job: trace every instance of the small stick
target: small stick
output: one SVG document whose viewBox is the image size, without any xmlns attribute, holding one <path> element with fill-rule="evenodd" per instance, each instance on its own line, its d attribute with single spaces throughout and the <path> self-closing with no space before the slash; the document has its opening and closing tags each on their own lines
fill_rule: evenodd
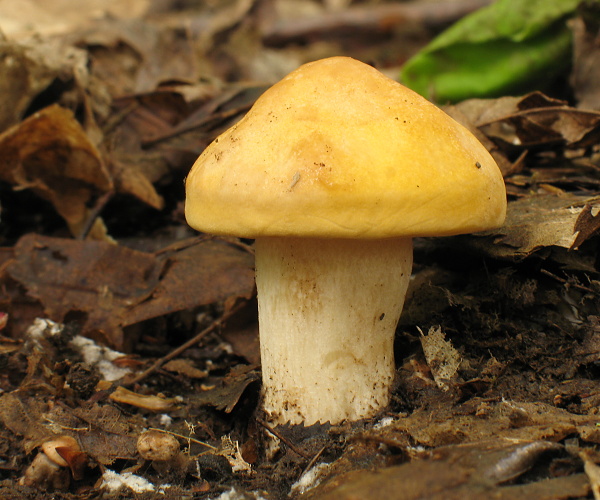
<svg viewBox="0 0 600 500">
<path fill-rule="evenodd" d="M 588 287 L 576 283 L 572 283 L 565 279 L 556 275 L 553 273 L 541 267 L 540 272 L 544 274 L 561 283 L 583 291 L 594 294 L 594 295 L 598 295 L 598 292 Z"/>
<path fill-rule="evenodd" d="M 291 442 L 286 438 L 278 431 L 273 428 L 267 423 L 260 419 L 255 420 L 271 434 L 276 437 L 280 440 L 294 452 L 300 456 L 306 459 L 311 459 L 310 455 L 300 449 Z"/>
<path fill-rule="evenodd" d="M 305 474 L 314 466 L 317 461 L 322 455 L 325 450 L 326 450 L 327 446 L 323 446 L 313 457 L 306 466 L 303 471 L 300 477 L 301 477 Z"/>
<path fill-rule="evenodd" d="M 198 129 L 204 127 L 213 122 L 224 121 L 237 115 L 241 115 L 249 110 L 253 103 L 248 103 L 229 110 L 217 112 L 198 120 L 196 123 L 187 124 L 179 126 L 159 136 L 149 139 L 143 141 L 142 146 L 145 148 L 149 148 L 167 140 L 172 139 L 181 135 Z"/>
<path fill-rule="evenodd" d="M 163 433 L 172 435 L 179 438 L 199 444 L 208 448 L 213 451 L 217 451 L 217 448 L 205 442 L 180 434 L 162 429 L 152 427 L 147 430 L 152 430 Z"/>
<path fill-rule="evenodd" d="M 84 240 L 92 228 L 94 223 L 106 205 L 111 200 L 115 193 L 112 190 L 105 193 L 97 199 L 87 218 L 76 239 L 80 240 Z"/>
<path fill-rule="evenodd" d="M 212 322 L 209 326 L 192 338 L 163 357 L 157 360 L 147 369 L 132 379 L 122 384 L 124 386 L 129 386 L 140 382 L 167 362 L 178 356 L 189 348 L 198 343 L 206 336 L 214 330 L 240 310 L 246 305 L 246 301 L 242 301 L 226 312 L 219 318 Z"/>
</svg>

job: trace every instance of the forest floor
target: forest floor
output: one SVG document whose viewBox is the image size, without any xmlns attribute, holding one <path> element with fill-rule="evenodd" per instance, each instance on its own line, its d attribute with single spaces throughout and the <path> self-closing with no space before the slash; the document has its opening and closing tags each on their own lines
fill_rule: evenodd
<svg viewBox="0 0 600 500">
<path fill-rule="evenodd" d="M 233 0 L 197 2 L 148 0 L 79 2 L 75 11 L 70 1 L 0 1 L 0 75 L 0 240 L 0 498 L 278 499 L 293 497 L 312 499 L 588 499 L 600 494 L 600 282 L 598 241 L 600 103 L 596 32 L 576 16 L 570 21 L 575 40 L 573 64 L 545 88 L 487 100 L 470 100 L 442 107 L 453 117 L 470 127 L 493 153 L 505 177 L 509 202 L 506 225 L 485 234 L 415 240 L 414 271 L 396 337 L 397 374 L 391 406 L 374 419 L 346 425 L 272 429 L 260 414 L 260 370 L 252 242 L 199 235 L 187 226 L 183 212 L 185 176 L 196 158 L 214 138 L 242 117 L 264 90 L 304 62 L 333 55 L 348 55 L 372 64 L 394 79 L 403 63 L 444 28 L 486 1 L 396 3 L 394 16 L 383 2 Z M 176 438 L 182 452 L 170 466 L 142 459 L 137 438 L 148 428 Z M 77 447 L 66 452 L 69 469 L 31 470 L 41 444 L 61 434 L 76 437 Z M 269 456 L 265 443 L 278 434 L 280 450 Z"/>
</svg>

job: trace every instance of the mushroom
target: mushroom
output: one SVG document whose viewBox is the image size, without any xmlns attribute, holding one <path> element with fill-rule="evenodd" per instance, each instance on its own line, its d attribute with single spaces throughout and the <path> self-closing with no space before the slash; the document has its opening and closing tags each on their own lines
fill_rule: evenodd
<svg viewBox="0 0 600 500">
<path fill-rule="evenodd" d="M 303 65 L 263 93 L 243 119 L 215 139 L 197 159 L 186 180 L 186 219 L 192 227 L 202 232 L 255 239 L 256 267 L 264 409 L 273 424 L 337 423 L 372 417 L 388 404 L 395 371 L 393 340 L 412 269 L 412 237 L 453 235 L 495 228 L 505 221 L 506 197 L 502 174 L 486 148 L 466 129 L 428 101 L 364 63 L 345 57 L 334 57 Z"/>
<path fill-rule="evenodd" d="M 63 435 L 52 438 L 41 445 L 41 449 L 18 482 L 22 485 L 43 489 L 64 490 L 68 488 L 72 474 L 77 479 L 81 478 L 87 457 L 82 452 L 76 439 L 67 435 Z"/>
<path fill-rule="evenodd" d="M 187 456 L 180 451 L 180 444 L 176 437 L 169 433 L 153 429 L 142 432 L 138 437 L 137 444 L 137 449 L 140 456 L 145 460 L 150 461 L 154 469 L 161 475 L 165 475 L 171 472 L 183 475 L 186 471 L 189 464 L 189 460 Z"/>
</svg>

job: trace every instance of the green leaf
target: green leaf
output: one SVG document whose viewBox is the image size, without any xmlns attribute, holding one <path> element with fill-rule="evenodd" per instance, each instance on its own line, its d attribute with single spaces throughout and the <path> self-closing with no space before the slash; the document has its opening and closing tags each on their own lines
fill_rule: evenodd
<svg viewBox="0 0 600 500">
<path fill-rule="evenodd" d="M 464 18 L 442 33 L 404 65 L 401 74 L 401 82 L 428 98 L 440 102 L 457 101 L 473 97 L 491 97 L 535 89 L 541 84 L 546 83 L 570 64 L 571 34 L 565 21 L 575 11 L 581 0 L 500 0 Z"/>
</svg>

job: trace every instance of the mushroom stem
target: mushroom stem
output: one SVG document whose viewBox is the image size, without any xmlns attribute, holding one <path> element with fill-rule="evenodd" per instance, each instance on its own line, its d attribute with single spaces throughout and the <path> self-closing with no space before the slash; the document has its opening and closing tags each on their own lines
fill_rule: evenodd
<svg viewBox="0 0 600 500">
<path fill-rule="evenodd" d="M 401 313 L 412 267 L 412 238 L 361 240 L 282 237 L 261 237 L 256 240 L 256 279 L 258 294 L 264 408 L 273 424 L 291 424 L 336 423 L 370 417 L 388 404 L 395 370 L 393 347 L 395 329 Z"/>
</svg>

